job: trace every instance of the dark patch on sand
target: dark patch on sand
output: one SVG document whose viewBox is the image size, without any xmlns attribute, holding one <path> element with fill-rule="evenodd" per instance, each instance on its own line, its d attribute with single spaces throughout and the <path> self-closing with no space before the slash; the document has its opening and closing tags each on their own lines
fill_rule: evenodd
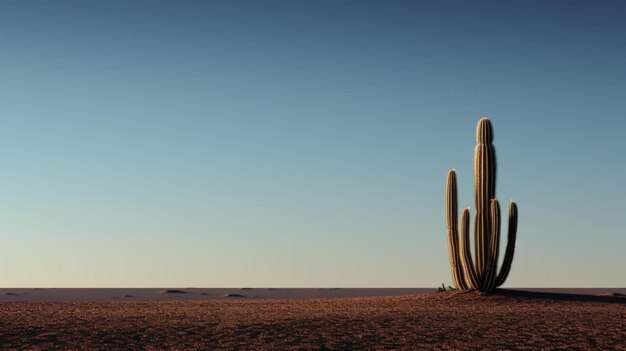
<svg viewBox="0 0 626 351">
<path fill-rule="evenodd" d="M 18 293 L 12 292 L 8 292 L 4 295 L 11 296 L 19 296 L 22 294 Z"/>
<path fill-rule="evenodd" d="M 245 298 L 246 296 L 239 294 L 230 293 L 230 294 L 223 295 L 224 297 L 239 298 Z"/>
<path fill-rule="evenodd" d="M 624 294 L 616 292 L 609 292 L 611 293 L 599 294 L 596 296 L 607 297 L 619 297 L 623 298 L 626 297 L 626 294 Z"/>
<path fill-rule="evenodd" d="M 192 293 L 183 290 L 175 289 L 170 289 L 160 292 L 163 294 L 190 294 Z"/>
</svg>

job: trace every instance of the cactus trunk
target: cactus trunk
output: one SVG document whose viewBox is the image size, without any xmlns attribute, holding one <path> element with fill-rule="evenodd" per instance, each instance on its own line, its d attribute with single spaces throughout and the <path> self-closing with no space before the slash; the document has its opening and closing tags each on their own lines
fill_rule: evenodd
<svg viewBox="0 0 626 351">
<path fill-rule="evenodd" d="M 515 203 L 511 202 L 509 213 L 508 241 L 503 263 L 499 273 L 497 269 L 500 241 L 500 205 L 496 198 L 496 159 L 495 148 L 492 144 L 493 138 L 493 128 L 488 118 L 481 118 L 477 125 L 476 138 L 477 143 L 474 156 L 474 182 L 476 213 L 474 224 L 474 259 L 472 259 L 469 238 L 469 209 L 465 209 L 462 214 L 460 234 L 457 229 L 457 197 L 456 174 L 454 170 L 449 171 L 446 190 L 446 217 L 449 254 L 453 280 L 458 289 L 472 289 L 489 292 L 503 284 L 509 274 L 514 253 L 517 225 L 517 207 Z"/>
<path fill-rule="evenodd" d="M 478 124 L 476 138 L 477 144 L 475 148 L 474 163 L 474 180 L 476 213 L 474 234 L 475 240 L 475 257 L 477 262 L 476 269 L 482 283 L 486 276 L 490 258 L 491 237 L 490 202 L 495 196 L 496 168 L 495 153 L 495 149 L 492 145 L 493 135 L 491 124 L 488 119 L 481 119 Z"/>
</svg>

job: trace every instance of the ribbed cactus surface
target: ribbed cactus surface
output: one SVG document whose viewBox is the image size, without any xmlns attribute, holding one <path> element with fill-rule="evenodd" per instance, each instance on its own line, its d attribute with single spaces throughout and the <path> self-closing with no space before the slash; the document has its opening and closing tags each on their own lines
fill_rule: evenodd
<svg viewBox="0 0 626 351">
<path fill-rule="evenodd" d="M 446 211 L 447 233 L 450 263 L 452 271 L 452 277 L 454 285 L 458 288 L 466 289 L 467 287 L 464 281 L 462 265 L 460 259 L 457 223 L 457 187 L 456 176 L 453 169 L 448 175 L 446 193 Z"/>
<path fill-rule="evenodd" d="M 456 288 L 463 290 L 468 289 L 490 292 L 504 283 L 510 271 L 514 253 L 517 225 L 517 205 L 511 200 L 509 215 L 508 241 L 502 266 L 498 273 L 497 267 L 499 255 L 501 214 L 499 202 L 496 198 L 496 161 L 495 148 L 492 143 L 493 139 L 493 128 L 489 118 L 481 118 L 477 126 L 476 137 L 477 143 L 474 156 L 474 182 L 476 213 L 474 224 L 474 258 L 472 258 L 470 239 L 469 208 L 464 209 L 461 217 L 460 232 L 457 226 L 458 218 L 456 173 L 454 169 L 450 170 L 448 174 L 446 188 L 446 223 L 450 262 L 452 270 L 452 278 Z"/>
</svg>

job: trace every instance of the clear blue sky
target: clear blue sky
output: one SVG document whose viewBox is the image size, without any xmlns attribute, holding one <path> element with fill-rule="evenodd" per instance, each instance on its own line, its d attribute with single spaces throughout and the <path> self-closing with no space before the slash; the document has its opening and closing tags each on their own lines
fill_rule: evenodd
<svg viewBox="0 0 626 351">
<path fill-rule="evenodd" d="M 626 2 L 622 1 L 325 1 L 13 1 L 0 2 L 0 287 L 154 287 L 158 286 L 373 287 L 430 287 L 450 281 L 444 219 L 444 188 L 447 169 L 457 168 L 461 206 L 473 206 L 472 169 L 475 124 L 482 115 L 492 118 L 499 164 L 498 197 L 505 203 L 514 196 L 520 211 L 517 253 L 507 286 L 626 286 L 624 215 L 626 211 Z"/>
</svg>

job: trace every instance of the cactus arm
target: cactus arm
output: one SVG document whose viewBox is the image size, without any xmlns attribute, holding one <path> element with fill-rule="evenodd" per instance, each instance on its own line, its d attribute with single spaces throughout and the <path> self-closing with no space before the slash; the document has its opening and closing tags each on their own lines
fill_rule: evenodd
<svg viewBox="0 0 626 351">
<path fill-rule="evenodd" d="M 455 288 L 463 290 L 468 289 L 464 281 L 462 267 L 460 262 L 458 233 L 457 226 L 458 221 L 457 198 L 457 184 L 455 170 L 453 169 L 448 172 L 446 187 L 446 223 L 449 257 L 452 278 Z"/>
<path fill-rule="evenodd" d="M 486 292 L 492 292 L 496 287 L 496 277 L 499 253 L 500 235 L 500 225 L 501 215 L 499 203 L 497 199 L 493 199 L 491 202 L 490 220 L 491 218 L 491 238 L 489 250 L 489 259 L 484 288 Z"/>
<path fill-rule="evenodd" d="M 508 232 L 507 245 L 501 269 L 496 279 L 496 287 L 501 286 L 506 280 L 510 271 L 514 255 L 516 238 L 518 217 L 518 209 L 516 203 L 512 200 L 509 206 L 509 215 Z"/>
<path fill-rule="evenodd" d="M 470 222 L 470 215 L 469 208 L 467 208 L 462 211 L 460 230 L 460 247 L 461 261 L 463 269 L 465 281 L 468 289 L 479 289 L 479 283 L 474 265 L 471 254 L 469 234 Z"/>
</svg>

